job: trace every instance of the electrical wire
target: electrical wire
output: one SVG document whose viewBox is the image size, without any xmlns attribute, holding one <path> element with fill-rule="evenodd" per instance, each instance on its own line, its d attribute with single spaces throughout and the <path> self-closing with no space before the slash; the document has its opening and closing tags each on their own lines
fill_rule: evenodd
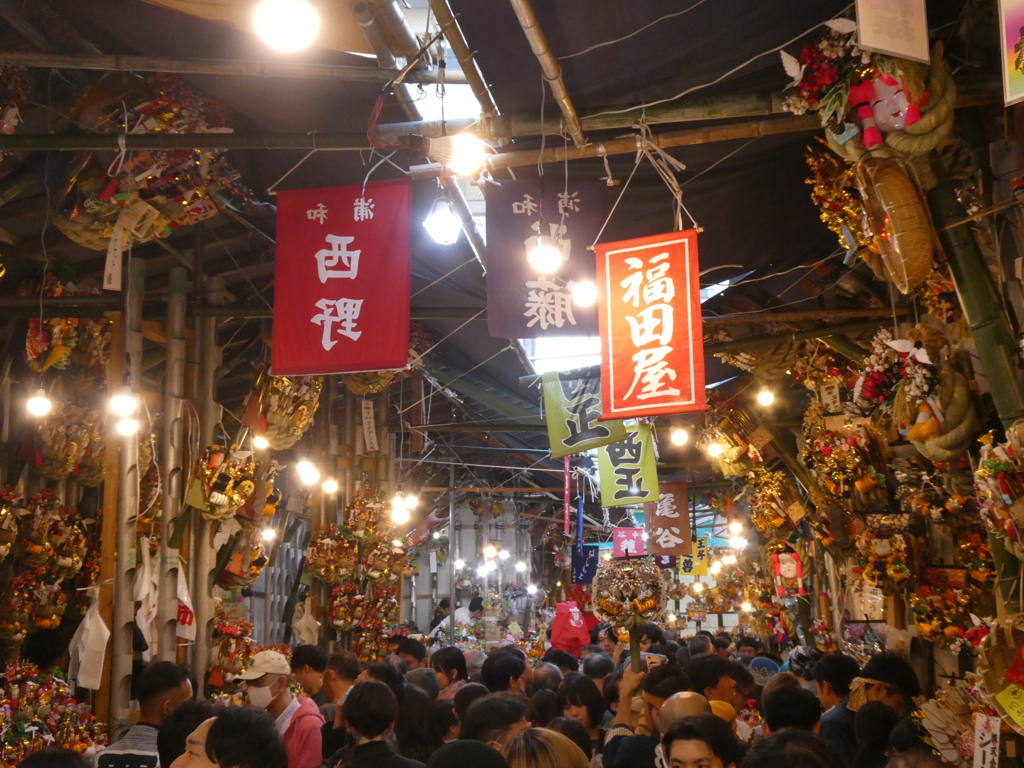
<svg viewBox="0 0 1024 768">
<path fill-rule="evenodd" d="M 699 0 L 696 3 L 681 11 L 671 13 L 664 15 L 628 34 L 624 36 L 593 45 L 575 53 L 559 57 L 558 60 L 565 60 L 574 58 L 604 47 L 616 44 L 629 39 L 658 24 L 663 21 L 673 18 L 681 16 L 693 10 L 708 0 Z"/>
<path fill-rule="evenodd" d="M 691 182 L 695 180 L 713 169 L 723 162 L 734 156 L 755 141 L 763 137 L 761 136 L 755 136 L 736 149 L 716 161 L 711 165 L 683 182 L 679 187 L 684 187 Z"/>
</svg>

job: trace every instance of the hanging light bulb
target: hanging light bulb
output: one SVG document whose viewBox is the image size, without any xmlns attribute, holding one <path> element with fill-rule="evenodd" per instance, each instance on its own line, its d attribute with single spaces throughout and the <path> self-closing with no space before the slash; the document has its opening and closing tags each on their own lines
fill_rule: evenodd
<svg viewBox="0 0 1024 768">
<path fill-rule="evenodd" d="M 608 561 L 612 559 L 612 553 L 608 552 L 607 552 L 602 555 L 602 559 L 606 561 Z"/>
<path fill-rule="evenodd" d="M 128 436 L 136 434 L 139 429 L 139 423 L 136 419 L 124 418 L 118 421 L 116 425 L 116 429 L 118 433 L 124 436 Z"/>
<path fill-rule="evenodd" d="M 563 253 L 556 245 L 553 239 L 547 236 L 536 236 L 529 239 L 532 244 L 528 249 L 527 259 L 530 265 L 540 274 L 550 274 L 555 272 L 563 262 Z"/>
<path fill-rule="evenodd" d="M 503 561 L 507 560 L 510 556 L 510 553 L 503 549 L 498 552 L 498 557 Z"/>
<path fill-rule="evenodd" d="M 736 563 L 737 559 L 736 555 L 732 554 L 727 554 L 722 556 L 721 562 L 725 565 L 732 565 Z"/>
<path fill-rule="evenodd" d="M 668 614 L 667 618 L 668 622 L 672 623 L 676 623 L 677 618 L 675 614 Z"/>
<path fill-rule="evenodd" d="M 462 133 L 451 136 L 427 139 L 426 144 L 426 155 L 432 159 L 446 166 L 454 175 L 474 175 L 483 166 L 489 148 L 487 144 L 472 134 Z"/>
<path fill-rule="evenodd" d="M 723 566 L 721 562 L 716 560 L 716 561 L 712 562 L 710 566 L 710 572 L 712 575 L 716 575 L 721 572 Z"/>
<path fill-rule="evenodd" d="M 269 442 L 265 436 L 261 435 L 257 435 L 253 437 L 252 443 L 254 450 L 264 450 L 269 448 Z"/>
<path fill-rule="evenodd" d="M 488 573 L 495 572 L 498 568 L 497 563 L 492 560 L 487 562 L 484 566 Z"/>
<path fill-rule="evenodd" d="M 712 443 L 707 446 L 707 452 L 709 456 L 714 457 L 718 457 L 722 455 L 724 449 L 722 445 L 718 443 Z"/>
<path fill-rule="evenodd" d="M 748 601 L 744 601 L 741 605 L 741 610 L 748 613 L 753 610 L 752 604 Z"/>
<path fill-rule="evenodd" d="M 275 539 L 277 534 L 275 529 L 271 527 L 268 527 L 261 530 L 261 537 L 264 541 L 269 542 Z"/>
<path fill-rule="evenodd" d="M 319 482 L 320 476 L 319 470 L 309 460 L 302 460 L 295 466 L 300 480 L 305 486 L 312 486 Z"/>
<path fill-rule="evenodd" d="M 423 223 L 424 227 L 432 239 L 439 245 L 452 245 L 456 243 L 462 230 L 462 222 L 455 211 L 452 202 L 445 196 L 441 196 L 435 199 Z"/>
<path fill-rule="evenodd" d="M 30 415 L 37 417 L 41 417 L 47 415 L 50 411 L 52 407 L 52 403 L 42 388 L 39 388 L 27 402 L 26 407 Z"/>
<path fill-rule="evenodd" d="M 692 591 L 698 594 L 702 592 L 704 588 L 704 584 L 699 581 L 695 581 L 692 585 Z"/>
<path fill-rule="evenodd" d="M 465 561 L 460 558 L 460 559 L 455 560 L 454 565 L 456 570 L 460 570 L 464 568 L 466 564 Z"/>
<path fill-rule="evenodd" d="M 688 431 L 680 427 L 676 427 L 671 431 L 670 438 L 672 443 L 677 446 L 683 446 L 688 442 L 689 436 Z"/>
<path fill-rule="evenodd" d="M 392 540 L 392 545 L 396 547 L 403 547 L 403 542 L 399 539 L 397 538 Z"/>
<path fill-rule="evenodd" d="M 432 535 L 434 540 L 438 540 L 442 537 L 441 536 L 439 531 L 434 531 Z"/>
<path fill-rule="evenodd" d="M 729 532 L 734 535 L 738 535 L 742 533 L 743 529 L 743 524 L 740 522 L 735 520 L 729 523 L 728 528 Z"/>
<path fill-rule="evenodd" d="M 729 546 L 734 549 L 739 550 L 745 549 L 748 544 L 747 539 L 739 536 L 734 536 L 729 539 Z"/>
<path fill-rule="evenodd" d="M 481 578 L 486 578 L 489 572 L 485 565 L 481 565 L 477 570 L 477 575 Z"/>
<path fill-rule="evenodd" d="M 289 53 L 298 51 L 309 47 L 317 37 L 320 25 L 319 13 L 305 0 L 265 0 L 256 7 L 254 15 L 254 24 L 257 34 L 269 47 L 280 52 Z"/>
<path fill-rule="evenodd" d="M 392 500 L 392 506 L 395 508 L 404 507 L 404 497 L 400 491 Z"/>
<path fill-rule="evenodd" d="M 524 573 L 527 569 L 527 566 L 525 562 L 520 561 L 515 564 L 515 570 L 520 573 Z"/>
<path fill-rule="evenodd" d="M 408 510 L 403 506 L 395 506 L 391 512 L 391 518 L 394 523 L 398 525 L 405 525 L 410 519 L 410 515 Z"/>
<path fill-rule="evenodd" d="M 127 417 L 133 414 L 138 407 L 138 400 L 130 388 L 124 387 L 116 393 L 110 398 L 109 405 L 110 410 L 116 415 L 122 417 Z"/>
<path fill-rule="evenodd" d="M 596 303 L 598 296 L 597 286 L 593 282 L 588 280 L 581 281 L 569 280 L 567 286 L 575 304 L 581 307 L 588 307 L 592 306 Z"/>
<path fill-rule="evenodd" d="M 526 587 L 527 594 L 531 595 L 531 596 L 536 594 L 537 592 L 537 588 L 535 585 L 531 584 Z"/>
<path fill-rule="evenodd" d="M 497 549 L 493 545 L 489 545 L 484 548 L 484 554 L 485 558 L 491 559 L 497 556 Z"/>
<path fill-rule="evenodd" d="M 337 481 L 332 478 L 328 478 L 322 485 L 322 491 L 328 494 L 333 494 L 338 491 L 339 485 Z"/>
<path fill-rule="evenodd" d="M 414 494 L 408 494 L 403 500 L 403 504 L 406 509 L 411 510 L 415 509 L 418 505 L 419 501 L 418 497 Z"/>
<path fill-rule="evenodd" d="M 775 397 L 772 391 L 766 388 L 762 388 L 758 393 L 756 397 L 758 403 L 762 406 L 766 407 L 772 405 L 775 399 Z"/>
</svg>

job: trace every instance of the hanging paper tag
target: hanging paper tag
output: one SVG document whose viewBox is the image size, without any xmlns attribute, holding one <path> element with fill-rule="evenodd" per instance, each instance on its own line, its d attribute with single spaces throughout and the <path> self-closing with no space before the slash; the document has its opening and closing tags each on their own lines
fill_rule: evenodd
<svg viewBox="0 0 1024 768">
<path fill-rule="evenodd" d="M 788 507 L 785 512 L 794 525 L 800 522 L 807 514 L 806 509 L 800 501 L 796 501 Z"/>
<path fill-rule="evenodd" d="M 437 552 L 432 550 L 429 554 L 429 572 L 433 574 L 438 573 L 437 560 Z"/>
<path fill-rule="evenodd" d="M 856 123 L 846 122 L 841 126 L 841 130 L 837 132 L 833 131 L 833 137 L 839 145 L 843 145 L 860 134 L 860 128 Z"/>
<path fill-rule="evenodd" d="M 122 261 L 124 246 L 124 229 L 121 215 L 115 223 L 108 246 L 104 272 L 103 288 L 107 290 L 120 291 L 122 287 Z"/>
<path fill-rule="evenodd" d="M 976 717 L 974 735 L 974 757 L 973 764 L 974 768 L 998 768 L 999 762 L 1001 718 L 987 716 L 979 713 Z"/>
<path fill-rule="evenodd" d="M 1024 727 L 1024 689 L 1014 684 L 1010 684 L 995 696 L 996 699 L 1006 712 L 1018 726 Z"/>
<path fill-rule="evenodd" d="M 376 452 L 378 449 L 378 444 L 375 426 L 374 402 L 365 400 L 361 402 L 362 412 L 362 421 L 365 447 L 368 452 Z"/>
<path fill-rule="evenodd" d="M 838 382 L 833 381 L 823 385 L 820 390 L 822 403 L 828 412 L 835 413 L 841 410 L 841 404 L 839 386 Z"/>
</svg>

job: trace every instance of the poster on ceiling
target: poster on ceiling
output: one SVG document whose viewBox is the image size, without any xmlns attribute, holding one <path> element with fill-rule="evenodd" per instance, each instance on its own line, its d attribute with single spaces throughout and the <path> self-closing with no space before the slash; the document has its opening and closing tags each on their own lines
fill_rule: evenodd
<svg viewBox="0 0 1024 768">
<path fill-rule="evenodd" d="M 1005 105 L 1011 105 L 1024 99 L 1024 0 L 998 0 L 1002 63 L 1002 75 Z"/>
<path fill-rule="evenodd" d="M 272 374 L 277 375 L 327 374 L 402 369 L 408 362 L 410 292 L 410 180 L 401 180 L 279 192 L 277 198 L 277 233 L 273 327 Z"/>
<path fill-rule="evenodd" d="M 571 282 L 594 281 L 593 259 L 587 248 L 594 243 L 606 214 L 605 183 L 598 181 L 566 182 L 564 175 L 557 174 L 550 177 L 505 181 L 485 187 L 486 209 L 487 272 L 486 277 L 489 334 L 501 338 L 534 338 L 542 336 L 595 336 L 599 330 L 596 305 L 582 306 L 573 300 Z M 540 274 L 528 258 L 538 244 L 555 249 L 561 256 L 561 263 L 551 274 Z"/>
<path fill-rule="evenodd" d="M 590 367 L 557 372 L 547 372 L 542 375 L 545 414 L 552 458 L 559 458 L 567 455 L 580 453 L 626 439 L 626 429 L 621 421 L 598 421 L 602 412 L 601 399 L 600 366 L 596 365 Z"/>
<path fill-rule="evenodd" d="M 704 411 L 706 399 L 696 230 L 685 231 L 596 245 L 602 363 L 602 419 L 616 419 L 665 414 Z"/>
<path fill-rule="evenodd" d="M 645 423 L 635 423 L 626 427 L 627 435 L 625 440 L 598 448 L 598 461 L 601 501 L 603 507 L 634 505 L 657 501 L 659 497 L 656 456 L 651 427 Z"/>
</svg>

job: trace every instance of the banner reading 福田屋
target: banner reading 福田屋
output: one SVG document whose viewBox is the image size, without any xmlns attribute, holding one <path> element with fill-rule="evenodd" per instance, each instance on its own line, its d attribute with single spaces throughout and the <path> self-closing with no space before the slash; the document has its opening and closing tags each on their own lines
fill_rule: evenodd
<svg viewBox="0 0 1024 768">
<path fill-rule="evenodd" d="M 659 495 L 655 450 L 650 426 L 644 422 L 626 426 L 626 440 L 598 448 L 598 460 L 602 507 L 624 506 L 659 500 Z"/>
<path fill-rule="evenodd" d="M 488 323 L 490 335 L 501 338 L 529 338 L 563 335 L 592 336 L 598 333 L 597 306 L 584 307 L 574 303 L 568 281 L 594 281 L 594 263 L 587 249 L 595 240 L 605 217 L 607 186 L 599 181 L 566 181 L 560 177 L 558 181 L 531 179 L 505 181 L 486 187 L 487 291 Z M 562 253 L 563 261 L 554 274 L 542 275 L 528 262 L 528 255 L 539 235 Z"/>
<path fill-rule="evenodd" d="M 689 498 L 686 481 L 660 483 L 660 499 L 656 502 L 649 502 L 644 505 L 644 521 L 648 535 L 647 550 L 649 554 L 657 556 L 686 556 L 692 554 L 692 546 L 689 507 Z"/>
<path fill-rule="evenodd" d="M 696 230 L 683 231 L 596 246 L 602 353 L 602 419 L 631 418 L 649 415 L 702 411 L 706 409 Z"/>
<path fill-rule="evenodd" d="M 400 369 L 408 363 L 410 284 L 410 180 L 399 180 L 335 187 L 278 192 L 272 367 L 273 375 L 327 374 Z"/>
<path fill-rule="evenodd" d="M 542 376 L 545 415 L 552 459 L 581 452 L 626 439 L 626 429 L 621 421 L 602 422 L 598 420 L 602 412 L 600 370 L 598 364 L 591 367 L 558 372 L 545 372 Z"/>
</svg>

